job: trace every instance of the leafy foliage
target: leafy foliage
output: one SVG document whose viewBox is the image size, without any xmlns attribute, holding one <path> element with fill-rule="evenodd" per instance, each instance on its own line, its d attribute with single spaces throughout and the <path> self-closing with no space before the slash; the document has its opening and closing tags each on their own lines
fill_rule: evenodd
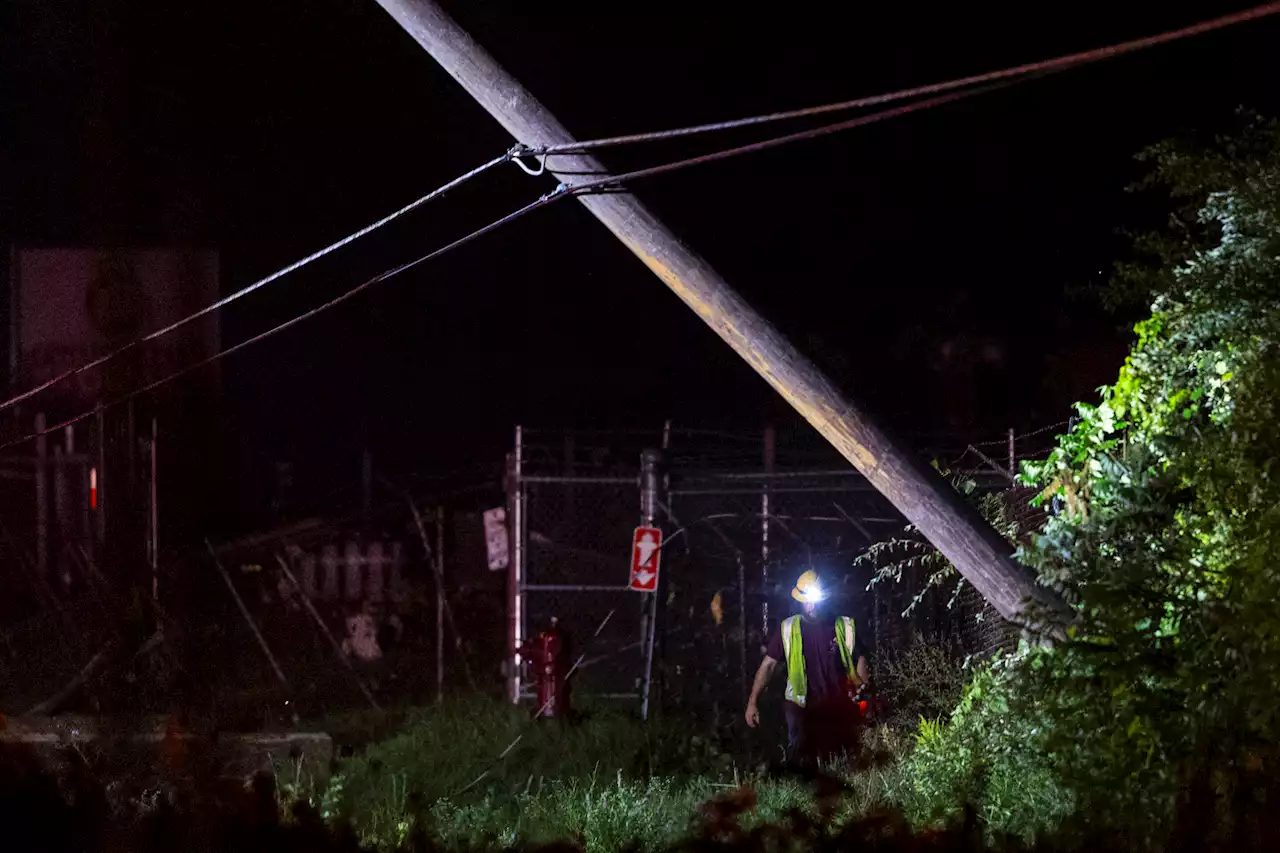
<svg viewBox="0 0 1280 853">
<path fill-rule="evenodd" d="M 1051 649 L 1034 649 L 975 678 L 946 730 L 925 730 L 916 757 L 918 785 L 935 784 L 947 790 L 922 793 L 926 816 L 946 815 L 946 805 L 972 796 L 991 823 L 1027 836 L 1065 819 L 1057 792 L 1071 791 L 1074 809 L 1098 827 L 1123 832 L 1132 846 L 1159 844 L 1188 812 L 1175 807 L 1188 789 L 1213 791 L 1209 840 L 1223 844 L 1245 824 L 1242 806 L 1264 790 L 1250 774 L 1274 753 L 1280 709 L 1280 478 L 1280 194 L 1280 128 L 1252 117 L 1240 135 L 1199 150 L 1163 143 L 1142 155 L 1154 168 L 1148 186 L 1166 187 L 1179 206 L 1167 230 L 1137 240 L 1142 259 L 1118 267 L 1114 299 L 1147 298 L 1151 314 L 1136 327 L 1137 340 L 1115 383 L 1102 389 L 1099 404 L 1078 406 L 1079 420 L 1044 463 L 1024 465 L 1023 480 L 1063 505 L 1020 556 L 1072 602 L 1078 616 L 1069 641 Z M 1026 803 L 1001 812 L 990 780 L 1020 766 Z"/>
<path fill-rule="evenodd" d="M 904 767 L 905 786 L 900 798 L 910 817 L 918 824 L 934 824 L 959 819 L 965 805 L 973 804 L 991 835 L 1015 834 L 1029 841 L 1075 811 L 1075 796 L 1053 774 L 1043 754 L 1043 721 L 1010 707 L 1010 696 L 1003 677 L 1009 663 L 999 657 L 981 668 L 965 688 L 962 697 L 946 724 L 939 720 L 923 720 L 920 726 L 915 749 Z"/>
<path fill-rule="evenodd" d="M 945 592 L 949 595 L 947 607 L 952 609 L 969 583 L 942 554 L 924 538 L 915 525 L 908 525 L 902 535 L 877 542 L 855 558 L 854 564 L 867 566 L 874 570 L 868 588 L 887 582 L 916 582 L 917 589 L 901 615 L 904 619 L 910 616 L 928 595 L 936 591 Z M 986 520 L 1014 547 L 1027 532 L 1024 520 L 1013 511 L 1009 495 L 1018 492 L 1012 489 L 1009 493 L 980 493 L 974 480 L 957 477 L 949 477 L 953 487 L 973 503 Z"/>
</svg>

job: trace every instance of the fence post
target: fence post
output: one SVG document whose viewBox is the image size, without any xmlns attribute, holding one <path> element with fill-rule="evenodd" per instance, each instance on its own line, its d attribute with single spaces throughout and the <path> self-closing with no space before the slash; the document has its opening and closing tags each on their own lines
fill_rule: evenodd
<svg viewBox="0 0 1280 853">
<path fill-rule="evenodd" d="M 151 420 L 151 436 L 149 444 L 149 492 L 148 549 L 150 559 L 152 595 L 153 602 L 159 602 L 159 536 L 158 499 L 159 495 L 158 484 L 158 425 L 157 418 L 153 416 Z"/>
<path fill-rule="evenodd" d="M 36 449 L 35 472 L 36 548 L 36 571 L 42 583 L 48 579 L 48 509 L 47 478 L 48 444 L 47 437 L 44 433 L 46 426 L 46 419 L 43 411 L 35 414 Z"/>
<path fill-rule="evenodd" d="M 97 448 L 98 466 L 96 470 L 97 501 L 95 523 L 96 521 L 96 537 L 102 552 L 107 553 L 106 542 L 107 526 L 106 528 L 107 470 L 106 465 L 108 436 L 104 408 L 100 402 L 96 409 Z"/>
<path fill-rule="evenodd" d="M 658 590 L 662 585 L 662 578 L 660 574 L 654 593 L 642 594 L 641 640 L 644 648 L 644 672 L 641 705 L 641 718 L 647 720 L 651 690 L 652 670 L 657 623 L 659 594 Z M 641 525 L 651 527 L 656 525 L 662 479 L 660 472 L 662 456 L 660 450 L 644 450 L 641 455 Z"/>
<path fill-rule="evenodd" d="M 444 649 L 445 633 L 444 628 L 445 610 L 444 539 L 445 509 L 441 505 L 436 512 L 436 527 L 435 570 L 437 578 L 436 591 L 436 703 L 442 703 L 444 694 L 444 670 L 445 662 Z"/>
<path fill-rule="evenodd" d="M 770 504 L 769 485 L 770 481 L 767 476 L 763 481 L 761 496 L 761 571 L 762 593 L 762 626 L 761 643 L 767 642 L 769 631 L 769 598 L 770 592 L 768 584 L 769 576 L 770 542 Z M 773 425 L 765 428 L 764 436 L 763 461 L 765 473 L 769 475 L 774 473 L 776 453 L 776 432 Z"/>
<path fill-rule="evenodd" d="M 367 445 L 362 449 L 361 462 L 361 521 L 367 529 L 371 523 L 373 496 L 373 486 L 374 474 L 372 453 Z"/>
<path fill-rule="evenodd" d="M 1015 431 L 1011 426 L 1008 430 L 1008 470 L 1011 481 L 1016 484 L 1017 469 L 1016 462 Z"/>
<path fill-rule="evenodd" d="M 522 587 L 526 581 L 524 569 L 524 508 L 522 476 L 523 458 L 523 441 L 522 428 L 518 425 L 515 429 L 514 451 L 509 455 L 506 488 L 507 493 L 510 554 L 508 569 L 508 660 L 510 668 L 508 679 L 508 688 L 511 701 L 514 705 L 520 701 L 521 685 L 520 669 L 521 663 L 520 647 L 523 643 L 524 628 Z"/>
</svg>

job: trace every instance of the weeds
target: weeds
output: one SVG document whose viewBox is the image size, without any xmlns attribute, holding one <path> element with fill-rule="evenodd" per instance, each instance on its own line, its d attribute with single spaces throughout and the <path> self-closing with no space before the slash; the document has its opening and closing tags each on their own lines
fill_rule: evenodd
<svg viewBox="0 0 1280 853">
<path fill-rule="evenodd" d="M 627 715 L 602 713 L 576 726 L 546 720 L 530 726 L 526 712 L 487 700 L 474 698 L 421 713 L 402 732 L 343 763 L 325 791 L 310 800 L 328 820 L 347 819 L 363 842 L 382 850 L 393 850 L 413 841 L 447 849 L 488 849 L 569 839 L 590 853 L 623 849 L 662 850 L 692 835 L 699 825 L 700 806 L 729 791 L 750 790 L 753 808 L 740 819 L 746 828 L 769 825 L 795 814 L 819 815 L 810 785 L 802 781 L 743 771 L 709 739 L 661 722 L 645 725 Z M 829 817 L 841 825 L 880 808 L 899 784 L 893 763 L 858 766 L 842 760 L 824 769 L 844 786 L 839 810 Z M 884 728 L 871 732 L 867 745 L 877 754 L 895 758 L 911 747 L 908 739 Z M 514 742 L 503 760 L 494 759 Z"/>
<path fill-rule="evenodd" d="M 913 730 L 921 720 L 934 720 L 946 718 L 960 701 L 967 679 L 964 654 L 957 638 L 937 635 L 928 637 L 917 633 L 909 646 L 882 655 L 877 662 L 877 691 L 890 709 L 890 716 L 885 722 L 896 729 Z"/>
</svg>

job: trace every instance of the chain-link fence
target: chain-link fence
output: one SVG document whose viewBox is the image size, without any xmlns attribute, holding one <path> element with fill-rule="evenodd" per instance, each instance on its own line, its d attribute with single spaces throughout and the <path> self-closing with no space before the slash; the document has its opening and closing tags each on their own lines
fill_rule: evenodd
<svg viewBox="0 0 1280 853">
<path fill-rule="evenodd" d="M 926 578 L 905 576 L 902 583 L 868 586 L 876 566 L 855 560 L 877 541 L 912 535 L 895 509 L 840 457 L 807 430 L 736 433 L 667 428 L 648 431 L 522 431 L 506 482 L 511 570 L 496 571 L 488 564 L 482 513 L 502 503 L 502 486 L 495 480 L 415 519 L 407 501 L 395 500 L 358 516 L 287 526 L 174 560 L 161 568 L 158 599 L 164 651 L 116 668 L 115 681 L 137 677 L 148 689 L 105 691 L 131 709 L 198 708 L 236 726 L 266 726 L 292 715 L 314 716 L 378 705 L 423 704 L 455 690 L 495 690 L 505 679 L 508 694 L 526 700 L 536 692 L 529 664 L 515 665 L 516 649 L 556 619 L 573 644 L 575 702 L 641 709 L 661 706 L 717 728 L 737 720 L 768 637 L 796 606 L 788 594 L 799 572 L 819 570 L 837 608 L 855 618 L 863 644 L 873 652 L 905 645 L 917 634 L 955 636 L 966 653 L 988 653 L 1017 637 L 972 589 L 942 590 L 909 606 Z M 106 587 L 94 594 L 41 602 L 33 575 L 23 587 L 33 603 L 9 621 L 0 660 L 9 695 L 35 702 L 65 683 L 128 622 L 130 604 Z M 992 441 L 929 446 L 929 454 L 993 491 L 1008 489 L 1008 458 L 995 460 Z M 649 520 L 664 530 L 658 594 L 632 592 L 627 585 L 633 531 Z M 1047 431 L 1013 439 L 1014 462 L 1053 439 Z M 1005 499 L 1011 513 L 1028 513 L 1026 492 L 1010 492 Z M 10 548 L 16 577 L 32 574 L 17 548 Z M 658 450 L 655 477 L 645 478 L 642 456 Z"/>
<path fill-rule="evenodd" d="M 872 650 L 904 646 L 917 635 L 954 637 L 965 653 L 986 654 L 1016 642 L 1017 634 L 973 589 L 961 585 L 912 602 L 929 578 L 904 576 L 902 583 L 869 585 L 876 566 L 855 560 L 877 541 L 914 535 L 901 515 L 836 453 L 803 433 L 733 433 L 670 429 L 647 432 L 546 432 L 521 428 L 507 488 L 515 538 L 511 641 L 526 640 L 556 618 L 573 639 L 585 662 L 574 678 L 576 694 L 642 705 L 647 688 L 653 701 L 720 726 L 737 719 L 769 635 L 796 608 L 788 593 L 797 575 L 807 569 L 819 570 L 831 592 L 834 607 L 854 617 L 865 646 Z M 1009 509 L 1034 525 L 1025 490 L 1011 490 L 1012 474 L 1024 452 L 1053 440 L 1046 429 L 1025 437 L 1000 438 L 1000 462 L 971 442 L 931 448 L 931 456 L 946 465 L 946 452 L 969 467 L 955 471 L 985 492 L 1004 492 Z M 633 529 L 644 521 L 643 452 L 661 448 L 661 485 L 657 488 L 655 521 L 664 529 L 660 584 L 657 596 L 628 590 L 628 560 Z M 533 685 L 516 670 L 510 685 L 522 699 L 533 695 Z M 646 660 L 652 642 L 653 664 Z"/>
</svg>

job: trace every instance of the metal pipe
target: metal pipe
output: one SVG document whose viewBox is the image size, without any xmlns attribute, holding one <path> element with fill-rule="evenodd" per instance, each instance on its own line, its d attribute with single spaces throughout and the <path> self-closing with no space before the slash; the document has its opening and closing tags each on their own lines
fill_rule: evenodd
<svg viewBox="0 0 1280 853">
<path fill-rule="evenodd" d="M 35 458 L 28 456 L 5 455 L 0 457 L 0 464 L 18 469 L 33 471 L 35 466 Z M 89 454 L 68 452 L 64 451 L 64 459 L 70 464 L 78 463 L 83 464 L 90 463 L 94 458 Z"/>
<path fill-rule="evenodd" d="M 154 602 L 159 600 L 158 589 L 159 585 L 158 528 L 158 458 L 157 454 L 158 426 L 157 419 L 153 417 L 151 423 L 150 458 L 150 550 L 152 574 L 152 597 Z"/>
<path fill-rule="evenodd" d="M 749 696 L 750 688 L 747 679 L 747 631 L 748 617 L 746 607 L 746 589 L 745 562 L 740 552 L 737 556 L 739 623 L 740 630 L 739 645 L 739 661 L 741 694 L 744 706 Z"/>
<path fill-rule="evenodd" d="M 46 417 L 43 411 L 35 414 L 36 448 L 35 486 L 36 553 L 35 557 L 36 571 L 40 579 L 47 580 L 48 574 L 48 547 L 49 543 L 47 477 L 48 444 L 45 432 Z"/>
<path fill-rule="evenodd" d="M 99 543 L 105 546 L 106 538 L 106 501 L 108 493 L 106 489 L 108 482 L 106 465 L 108 437 L 104 410 L 100 402 L 96 414 L 97 438 L 98 443 L 97 476 L 97 485 L 98 503 L 96 520 L 97 524 L 97 539 Z M 106 553 L 106 548 L 101 549 Z"/>
<path fill-rule="evenodd" d="M 610 476 L 580 476 L 550 475 L 526 475 L 521 478 L 521 483 L 546 484 L 578 484 L 621 485 L 634 486 L 639 484 L 639 478 L 634 476 L 630 477 Z"/>
<path fill-rule="evenodd" d="M 511 573 L 512 593 L 511 597 L 512 643 L 512 663 L 511 694 L 513 703 L 518 703 L 521 692 L 521 659 L 520 649 L 524 641 L 524 596 L 521 591 L 525 580 L 525 556 L 524 537 L 525 533 L 523 467 L 523 428 L 517 424 L 515 431 L 515 441 L 512 472 L 512 512 Z"/>
<path fill-rule="evenodd" d="M 567 585 L 545 584 L 524 584 L 520 586 L 520 590 L 526 592 L 601 592 L 630 591 L 630 587 L 623 585 Z"/>
<path fill-rule="evenodd" d="M 1017 473 L 1015 428 L 1008 428 L 1008 473 L 1011 480 L 1015 480 Z"/>
<path fill-rule="evenodd" d="M 763 590 L 768 588 L 770 549 L 770 491 L 767 480 L 761 492 L 761 583 Z M 773 427 L 769 425 L 764 432 L 763 462 L 766 475 L 772 476 L 776 455 L 776 433 Z M 769 624 L 769 610 L 767 596 L 762 603 L 762 627 L 761 642 L 765 644 L 768 640 Z"/>
<path fill-rule="evenodd" d="M 436 525 L 435 574 L 437 579 L 436 592 L 436 697 L 437 703 L 442 703 L 444 694 L 444 637 L 445 601 L 444 568 L 444 525 L 445 511 L 442 506 L 437 508 Z"/>
<path fill-rule="evenodd" d="M 661 585 L 661 575 L 653 593 L 643 596 L 646 615 L 642 622 L 641 640 L 645 643 L 645 652 L 641 704 L 641 719 L 647 720 L 651 690 L 652 668 L 657 628 L 658 589 Z M 661 451 L 647 450 L 641 454 L 641 505 L 642 519 L 645 526 L 655 526 L 658 506 L 660 502 L 658 492 L 660 484 Z"/>
<path fill-rule="evenodd" d="M 867 492 L 874 491 L 870 485 L 864 483 L 839 486 L 812 486 L 800 487 L 772 486 L 769 491 L 773 494 L 829 493 L 848 492 Z M 676 488 L 671 490 L 671 495 L 689 496 L 742 495 L 760 495 L 760 488 L 702 488 L 688 489 Z"/>
<path fill-rule="evenodd" d="M 865 479 L 855 468 L 842 469 L 793 470 L 776 472 L 767 470 L 760 472 L 729 472 L 699 475 L 689 478 L 698 481 L 731 480 L 778 480 L 801 479 L 808 477 L 840 477 L 844 476 L 860 479 Z"/>
</svg>

